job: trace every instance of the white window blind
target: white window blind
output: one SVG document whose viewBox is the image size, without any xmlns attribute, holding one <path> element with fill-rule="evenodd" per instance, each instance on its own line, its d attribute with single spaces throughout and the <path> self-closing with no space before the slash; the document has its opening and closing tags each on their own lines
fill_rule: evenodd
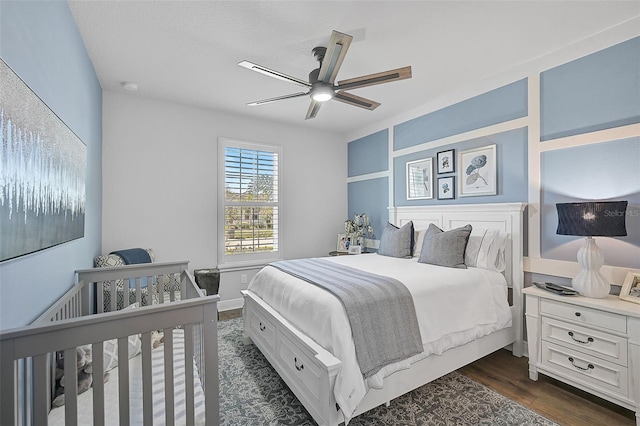
<svg viewBox="0 0 640 426">
<path fill-rule="evenodd" d="M 220 217 L 225 244 L 221 248 L 221 264 L 229 263 L 267 260 L 279 257 L 279 221 L 280 217 L 279 190 L 279 173 L 280 147 L 227 140 L 222 140 L 220 152 L 224 163 L 221 164 L 223 188 L 223 195 L 218 198 L 222 201 L 222 209 Z"/>
</svg>

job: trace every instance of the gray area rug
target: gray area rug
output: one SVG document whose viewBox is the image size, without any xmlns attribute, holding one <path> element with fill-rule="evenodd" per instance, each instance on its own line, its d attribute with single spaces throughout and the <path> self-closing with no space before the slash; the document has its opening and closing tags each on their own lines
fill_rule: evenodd
<svg viewBox="0 0 640 426">
<path fill-rule="evenodd" d="M 264 357 L 254 345 L 244 346 L 242 342 L 242 318 L 219 322 L 220 411 L 221 425 L 316 425 L 311 417 Z M 349 425 L 469 425 L 556 425 L 555 423 L 520 405 L 457 372 L 453 372 L 392 401 L 389 407 L 380 406 L 351 420 Z"/>
</svg>

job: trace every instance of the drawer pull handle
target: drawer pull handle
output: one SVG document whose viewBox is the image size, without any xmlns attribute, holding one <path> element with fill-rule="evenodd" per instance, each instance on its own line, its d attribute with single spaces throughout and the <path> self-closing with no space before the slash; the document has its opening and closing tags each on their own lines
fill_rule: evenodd
<svg viewBox="0 0 640 426">
<path fill-rule="evenodd" d="M 299 366 L 298 364 L 297 357 L 294 357 L 294 364 L 295 368 L 299 371 L 302 371 L 304 368 L 304 366 L 301 362 Z"/>
<path fill-rule="evenodd" d="M 574 337 L 574 333 L 570 331 L 568 334 L 574 341 L 579 343 L 584 344 L 592 343 L 595 340 L 591 337 L 588 337 L 586 341 L 583 341 L 578 339 Z"/>
<path fill-rule="evenodd" d="M 590 369 L 594 369 L 595 368 L 594 365 L 589 363 L 587 367 L 586 368 L 575 364 L 574 362 L 574 358 L 570 357 L 568 359 L 574 367 L 581 370 L 586 371 Z"/>
<path fill-rule="evenodd" d="M 262 322 L 261 323 L 260 321 L 259 326 L 260 331 L 264 331 L 266 328 L 265 324 L 264 326 Z"/>
<path fill-rule="evenodd" d="M 579 312 L 575 312 L 575 316 L 578 317 L 582 316 L 581 315 L 581 313 Z"/>
</svg>

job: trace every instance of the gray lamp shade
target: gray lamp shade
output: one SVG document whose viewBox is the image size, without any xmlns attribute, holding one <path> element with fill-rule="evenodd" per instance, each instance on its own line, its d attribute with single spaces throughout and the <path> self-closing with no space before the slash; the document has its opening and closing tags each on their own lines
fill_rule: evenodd
<svg viewBox="0 0 640 426">
<path fill-rule="evenodd" d="M 607 236 L 611 237 L 627 235 L 625 224 L 626 215 L 627 201 L 605 201 L 601 202 L 563 203 L 556 203 L 558 218 L 558 225 L 556 234 L 563 235 L 586 236 Z"/>
</svg>

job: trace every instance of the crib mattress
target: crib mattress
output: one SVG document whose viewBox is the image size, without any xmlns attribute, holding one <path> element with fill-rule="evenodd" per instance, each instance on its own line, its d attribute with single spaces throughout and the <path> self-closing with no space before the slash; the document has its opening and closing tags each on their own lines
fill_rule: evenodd
<svg viewBox="0 0 640 426">
<path fill-rule="evenodd" d="M 176 425 L 186 425 L 185 376 L 184 351 L 184 331 L 175 329 L 173 333 L 174 347 L 174 408 Z M 153 421 L 154 425 L 165 425 L 164 378 L 164 350 L 162 345 L 152 351 Z M 140 353 L 129 360 L 130 394 L 130 424 L 134 425 L 143 424 L 142 397 L 142 357 Z M 119 425 L 118 390 L 118 367 L 110 371 L 110 380 L 104 385 L 105 397 L 105 425 Z M 93 424 L 93 387 L 86 392 L 78 396 L 78 425 Z M 204 395 L 198 375 L 197 368 L 194 364 L 195 401 L 194 399 L 196 424 L 205 425 L 205 418 Z M 62 426 L 66 423 L 64 405 L 51 410 L 48 419 L 48 425 Z"/>
</svg>

